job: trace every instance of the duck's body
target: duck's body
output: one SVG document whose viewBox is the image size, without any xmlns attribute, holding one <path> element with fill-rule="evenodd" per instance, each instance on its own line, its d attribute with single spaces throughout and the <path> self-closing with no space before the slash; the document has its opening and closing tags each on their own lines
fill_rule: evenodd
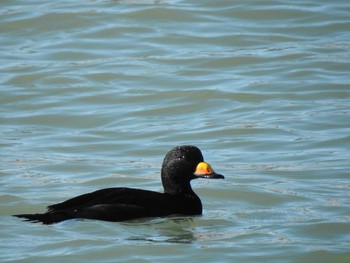
<svg viewBox="0 0 350 263">
<path fill-rule="evenodd" d="M 132 188 L 108 188 L 85 194 L 75 197 L 64 202 L 49 206 L 47 212 L 42 214 L 23 214 L 15 216 L 34 222 L 41 222 L 44 224 L 50 224 L 60 222 L 69 219 L 79 218 L 103 220 L 108 221 L 123 221 L 140 218 L 149 217 L 160 217 L 172 215 L 200 215 L 202 212 L 202 205 L 200 199 L 193 191 L 190 184 L 191 180 L 197 178 L 224 178 L 223 176 L 215 173 L 208 164 L 203 161 L 203 157 L 199 149 L 194 146 L 179 146 L 172 149 L 166 156 L 163 163 L 161 175 L 164 189 L 164 193 Z"/>
<path fill-rule="evenodd" d="M 78 218 L 93 219 L 109 221 L 124 221 L 132 219 L 150 217 L 161 217 L 175 214 L 184 215 L 198 215 L 202 213 L 202 205 L 200 199 L 195 195 L 176 195 L 139 189 L 127 188 L 106 188 L 90 193 L 78 196 L 61 203 L 49 206 L 47 212 L 43 214 L 33 214 L 17 215 L 32 221 L 37 221 L 46 224 L 51 224 L 69 219 Z"/>
</svg>

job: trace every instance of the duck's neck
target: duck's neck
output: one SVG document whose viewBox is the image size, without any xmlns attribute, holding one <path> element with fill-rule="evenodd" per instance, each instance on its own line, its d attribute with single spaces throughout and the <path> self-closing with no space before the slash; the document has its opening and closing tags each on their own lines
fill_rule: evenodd
<svg viewBox="0 0 350 263">
<path fill-rule="evenodd" d="M 164 189 L 164 193 L 175 195 L 184 195 L 193 196 L 197 196 L 193 190 L 190 184 L 191 183 L 186 183 L 188 184 L 171 184 L 169 188 L 168 186 L 163 184 Z"/>
</svg>

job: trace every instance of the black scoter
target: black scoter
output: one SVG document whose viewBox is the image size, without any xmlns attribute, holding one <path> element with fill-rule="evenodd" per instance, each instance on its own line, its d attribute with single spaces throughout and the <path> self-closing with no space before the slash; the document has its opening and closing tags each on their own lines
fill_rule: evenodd
<svg viewBox="0 0 350 263">
<path fill-rule="evenodd" d="M 40 214 L 20 214 L 15 216 L 33 222 L 40 222 L 44 224 L 51 224 L 74 218 L 112 221 L 123 221 L 140 218 L 153 217 L 162 217 L 172 215 L 198 215 L 202 214 L 202 205 L 201 201 L 191 188 L 190 181 L 197 178 L 220 179 L 224 179 L 223 175 L 215 173 L 209 164 L 204 161 L 201 151 L 195 146 L 186 145 L 174 147 L 167 153 L 162 164 L 161 175 L 164 193 L 132 188 L 108 188 L 99 190 L 78 196 L 61 203 L 55 204 L 48 206 L 47 212 Z"/>
</svg>

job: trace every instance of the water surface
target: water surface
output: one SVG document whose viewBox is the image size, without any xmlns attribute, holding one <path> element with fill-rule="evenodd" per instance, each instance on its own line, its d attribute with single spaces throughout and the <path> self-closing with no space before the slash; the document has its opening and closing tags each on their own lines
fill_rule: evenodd
<svg viewBox="0 0 350 263">
<path fill-rule="evenodd" d="M 350 192 L 349 155 L 350 143 L 349 19 L 350 5 L 346 0 L 326 1 L 313 0 L 301 1 L 101 1 L 11 1 L 1 1 L 0 7 L 0 145 L 1 223 L 0 258 L 1 262 L 177 262 L 184 260 L 191 262 L 350 262 Z M 194 144 L 202 149 L 205 159 L 219 172 L 227 176 L 224 181 L 197 180 L 192 185 L 204 204 L 204 212 L 202 217 L 153 219 L 122 223 L 91 221 L 69 221 L 50 226 L 26 223 L 10 216 L 15 213 L 42 212 L 47 205 L 65 200 L 73 196 L 106 187 L 123 186 L 162 191 L 159 175 L 163 157 L 170 148 L 181 144 Z"/>
</svg>

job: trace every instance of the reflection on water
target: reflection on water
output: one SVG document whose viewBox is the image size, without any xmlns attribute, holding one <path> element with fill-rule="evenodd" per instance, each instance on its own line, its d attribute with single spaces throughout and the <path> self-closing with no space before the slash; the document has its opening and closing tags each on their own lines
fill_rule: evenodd
<svg viewBox="0 0 350 263">
<path fill-rule="evenodd" d="M 151 228 L 152 229 L 151 233 L 144 233 L 143 235 L 131 237 L 126 240 L 133 241 L 142 241 L 158 243 L 177 243 L 181 244 L 192 243 L 196 241 L 193 231 L 192 227 L 194 219 L 190 218 L 184 218 L 181 217 L 177 218 L 170 218 L 159 220 L 153 220 L 146 222 L 148 223 L 135 222 L 131 224 L 125 224 L 130 227 L 134 227 L 135 225 L 138 227 L 142 226 L 143 230 Z M 155 234 L 153 230 L 156 230 L 156 236 Z"/>
</svg>

